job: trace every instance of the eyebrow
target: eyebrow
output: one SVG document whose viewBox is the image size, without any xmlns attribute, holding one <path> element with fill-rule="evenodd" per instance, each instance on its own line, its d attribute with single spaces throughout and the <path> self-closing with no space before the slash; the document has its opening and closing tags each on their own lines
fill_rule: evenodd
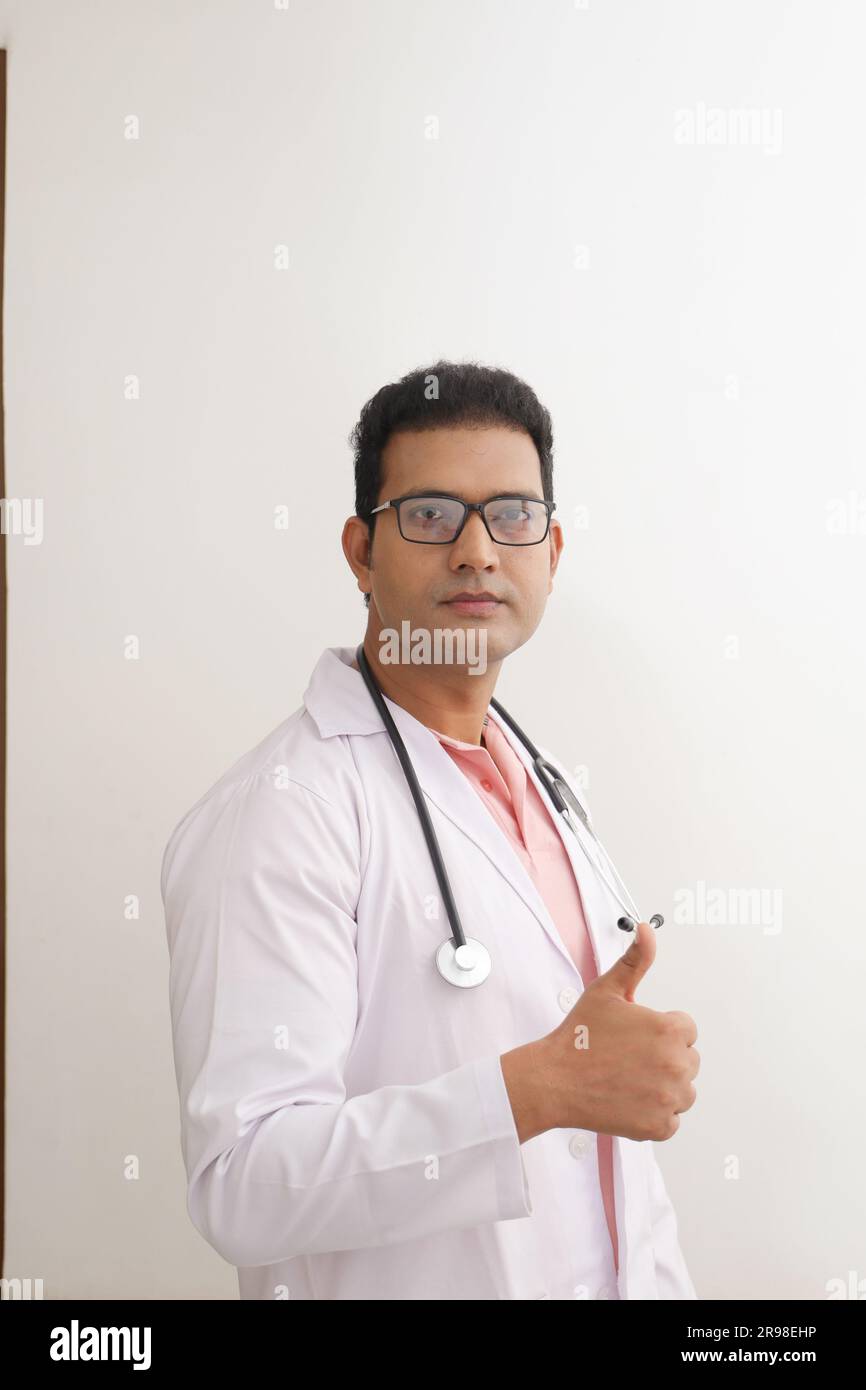
<svg viewBox="0 0 866 1390">
<path fill-rule="evenodd" d="M 518 497 L 524 500 L 531 500 L 544 501 L 543 497 L 539 496 L 536 489 L 519 489 L 504 489 L 485 500 L 494 500 L 498 497 Z M 413 488 L 411 492 L 403 495 L 418 496 L 455 497 L 462 501 L 468 501 L 458 494 L 431 487 L 418 486 Z"/>
</svg>

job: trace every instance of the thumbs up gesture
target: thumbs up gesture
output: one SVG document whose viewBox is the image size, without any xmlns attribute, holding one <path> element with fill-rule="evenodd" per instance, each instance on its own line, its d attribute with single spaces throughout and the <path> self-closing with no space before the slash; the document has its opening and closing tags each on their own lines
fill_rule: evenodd
<svg viewBox="0 0 866 1390">
<path fill-rule="evenodd" d="M 656 939 L 652 926 L 640 921 L 629 948 L 611 968 L 589 983 L 577 1003 L 552 1033 L 502 1056 L 502 1065 L 521 1139 L 551 1128 L 577 1128 L 639 1140 L 665 1141 L 679 1129 L 679 1115 L 693 1105 L 697 1096 L 693 1082 L 701 1062 L 694 1044 L 698 1033 L 693 1018 L 681 1011 L 660 1012 L 635 1003 L 635 991 L 655 959 Z"/>
</svg>

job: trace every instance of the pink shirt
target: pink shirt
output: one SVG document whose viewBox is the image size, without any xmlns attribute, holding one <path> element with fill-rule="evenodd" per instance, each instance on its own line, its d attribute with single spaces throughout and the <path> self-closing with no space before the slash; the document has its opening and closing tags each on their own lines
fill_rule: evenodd
<svg viewBox="0 0 866 1390">
<path fill-rule="evenodd" d="M 567 851 L 553 823 L 548 808 L 511 745 L 493 720 L 485 719 L 481 746 L 455 740 L 433 730 L 440 742 L 476 790 L 514 848 L 538 890 L 585 985 L 599 974 L 584 916 L 579 890 Z M 597 1134 L 597 1150 L 600 1186 L 617 1270 L 619 1266 L 614 1200 L 611 1135 Z"/>
</svg>

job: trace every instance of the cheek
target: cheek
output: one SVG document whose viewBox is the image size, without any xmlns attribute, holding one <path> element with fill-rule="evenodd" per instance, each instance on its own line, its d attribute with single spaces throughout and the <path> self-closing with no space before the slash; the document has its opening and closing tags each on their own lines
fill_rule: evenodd
<svg viewBox="0 0 866 1390">
<path fill-rule="evenodd" d="M 547 554 L 536 554 L 529 556 L 519 556 L 517 561 L 513 562 L 507 572 L 507 577 L 514 587 L 524 598 L 527 603 L 532 604 L 539 600 L 546 591 L 550 572 Z"/>
<path fill-rule="evenodd" d="M 389 546 L 387 554 L 382 554 L 379 573 L 379 588 L 384 599 L 400 618 L 409 618 L 416 614 L 423 620 L 439 613 L 432 595 L 447 589 L 447 569 L 435 547 L 415 546 L 398 540 L 399 550 Z"/>
</svg>

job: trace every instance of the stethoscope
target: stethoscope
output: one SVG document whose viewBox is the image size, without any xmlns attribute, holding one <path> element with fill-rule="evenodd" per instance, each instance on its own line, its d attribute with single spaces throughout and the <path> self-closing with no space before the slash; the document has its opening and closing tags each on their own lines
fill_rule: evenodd
<svg viewBox="0 0 866 1390">
<path fill-rule="evenodd" d="M 415 804 L 453 935 L 441 944 L 435 955 L 436 966 L 444 981 L 463 988 L 479 985 L 489 976 L 492 958 L 483 943 L 464 934 L 438 842 L 420 786 L 407 750 L 360 644 L 356 650 L 356 658 L 362 676 L 382 718 L 387 732 L 400 762 Z M 587 814 L 567 783 L 549 761 L 544 758 L 533 743 L 497 700 L 491 699 L 491 705 L 510 727 L 532 757 L 535 772 L 553 805 L 572 831 L 588 860 L 625 911 L 616 924 L 622 931 L 633 931 L 640 916 L 631 896 L 591 825 Z M 591 857 L 572 817 L 574 811 L 617 877 L 619 887 L 615 886 L 604 871 L 601 862 Z M 664 924 L 662 914 L 655 914 L 649 922 L 657 928 Z"/>
</svg>

